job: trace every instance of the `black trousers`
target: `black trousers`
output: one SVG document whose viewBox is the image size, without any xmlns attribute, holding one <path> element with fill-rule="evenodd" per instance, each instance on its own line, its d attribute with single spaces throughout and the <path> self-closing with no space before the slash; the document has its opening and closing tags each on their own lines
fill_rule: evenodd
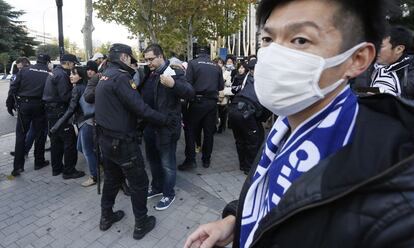
<svg viewBox="0 0 414 248">
<path fill-rule="evenodd" d="M 63 172 L 63 174 L 70 174 L 74 172 L 77 161 L 77 156 L 78 154 L 76 146 L 76 142 L 77 140 L 75 131 L 73 125 L 66 123 L 61 126 L 57 132 L 53 134 L 50 138 L 51 144 L 51 160 L 52 168 L 53 172 Z M 50 130 L 57 121 L 56 115 L 48 115 L 48 126 Z"/>
<path fill-rule="evenodd" d="M 137 220 L 147 215 L 147 198 L 149 181 L 145 170 L 145 166 L 140 147 L 137 141 L 128 142 L 120 140 L 115 140 L 111 137 L 100 134 L 99 137 L 99 143 L 101 150 L 103 159 L 104 171 L 104 184 L 102 193 L 101 204 L 102 209 L 112 209 L 115 203 L 115 199 L 123 181 L 127 178 L 131 194 L 131 201 L 134 215 Z"/>
<path fill-rule="evenodd" d="M 227 104 L 225 105 L 219 105 L 218 108 L 218 117 L 220 121 L 219 122 L 218 131 L 220 132 L 225 130 L 227 126 L 228 112 L 228 106 Z"/>
<path fill-rule="evenodd" d="M 187 128 L 188 134 L 187 140 L 186 159 L 188 161 L 195 161 L 195 146 L 196 140 L 199 135 L 201 128 L 203 131 L 202 157 L 202 161 L 206 162 L 210 162 L 212 150 L 213 150 L 214 136 L 215 129 L 216 125 L 217 109 L 217 100 L 213 99 L 202 99 L 196 101 L 190 102 L 187 115 L 188 129 Z"/>
<path fill-rule="evenodd" d="M 44 106 L 40 100 L 22 100 L 19 104 L 18 118 L 16 125 L 16 138 L 15 149 L 14 166 L 14 170 L 20 169 L 24 169 L 25 143 L 26 136 L 30 128 L 30 124 L 32 123 L 35 133 L 35 143 L 34 147 L 35 167 L 43 165 L 45 161 L 44 153 L 45 151 L 45 134 L 44 134 L 46 125 L 47 125 L 45 113 Z"/>
<path fill-rule="evenodd" d="M 188 112 L 188 103 L 186 100 L 184 103 L 183 101 L 181 105 L 182 109 L 182 118 L 184 134 L 185 144 L 185 154 L 187 158 L 190 153 L 189 150 L 189 134 L 190 136 L 188 125 L 189 125 Z M 201 128 L 200 126 L 196 132 L 197 134 L 195 139 L 196 145 L 201 147 Z"/>
<path fill-rule="evenodd" d="M 261 123 L 255 119 L 254 115 L 247 117 L 248 118 L 243 117 L 243 113 L 237 109 L 237 106 L 231 104 L 229 112 L 229 122 L 232 127 L 232 129 L 235 140 L 238 156 L 240 169 L 244 171 L 249 171 L 256 156 L 264 139 L 264 129 Z"/>
</svg>

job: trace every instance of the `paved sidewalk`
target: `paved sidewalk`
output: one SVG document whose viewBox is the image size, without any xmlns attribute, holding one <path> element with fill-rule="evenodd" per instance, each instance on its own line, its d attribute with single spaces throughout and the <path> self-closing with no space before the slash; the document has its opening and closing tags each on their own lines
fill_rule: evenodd
<svg viewBox="0 0 414 248">
<path fill-rule="evenodd" d="M 130 200 L 120 192 L 114 208 L 126 211 L 126 217 L 106 232 L 100 231 L 98 226 L 100 215 L 100 197 L 96 193 L 96 187 L 83 188 L 79 185 L 87 178 L 64 180 L 60 177 L 51 177 L 51 166 L 37 171 L 33 171 L 33 156 L 31 152 L 25 166 L 25 172 L 19 177 L 12 181 L 7 178 L 12 169 L 13 158 L 8 153 L 14 149 L 14 133 L 0 136 L 0 247 L 6 248 L 23 247 L 71 247 L 78 248 L 87 247 L 91 248 L 104 247 L 118 248 L 137 247 L 149 248 L 154 247 L 182 247 L 188 234 L 201 224 L 218 219 L 222 210 L 226 203 L 237 198 L 245 177 L 238 169 L 237 157 L 231 130 L 227 130 L 224 134 L 216 135 L 211 167 L 207 169 L 201 167 L 200 154 L 197 158 L 199 167 L 192 172 L 178 172 L 177 178 L 176 199 L 172 206 L 164 211 L 157 211 L 153 209 L 159 198 L 148 200 L 149 215 L 156 215 L 157 223 L 156 228 L 141 240 L 137 241 L 132 238 L 134 222 Z M 177 150 L 177 162 L 181 163 L 184 158 L 184 144 L 181 138 Z M 86 171 L 84 157 L 79 153 L 77 168 Z M 50 153 L 45 156 L 49 159 Z"/>
</svg>

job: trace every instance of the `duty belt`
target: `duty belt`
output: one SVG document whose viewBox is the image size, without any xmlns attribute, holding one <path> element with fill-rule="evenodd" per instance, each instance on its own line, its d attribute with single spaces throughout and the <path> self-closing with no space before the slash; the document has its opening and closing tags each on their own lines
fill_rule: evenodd
<svg viewBox="0 0 414 248">
<path fill-rule="evenodd" d="M 218 94 L 215 92 L 209 92 L 207 93 L 196 93 L 194 100 L 194 101 L 209 100 L 217 100 L 218 98 Z"/>
<path fill-rule="evenodd" d="M 39 97 L 32 97 L 22 96 L 18 96 L 16 97 L 18 102 L 24 102 L 26 103 L 31 102 L 39 102 L 39 103 L 43 100 Z"/>
</svg>

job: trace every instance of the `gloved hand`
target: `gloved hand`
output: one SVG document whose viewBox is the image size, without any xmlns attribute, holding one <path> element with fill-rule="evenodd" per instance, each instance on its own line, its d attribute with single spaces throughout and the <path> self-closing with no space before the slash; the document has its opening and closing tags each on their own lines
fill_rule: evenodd
<svg viewBox="0 0 414 248">
<path fill-rule="evenodd" d="M 15 105 L 15 101 L 12 95 L 9 95 L 6 101 L 6 105 L 8 113 L 12 116 L 14 116 L 14 114 L 13 110 L 16 111 Z"/>
<path fill-rule="evenodd" d="M 49 136 L 53 136 L 57 131 L 58 129 L 53 126 L 49 131 Z"/>
<path fill-rule="evenodd" d="M 16 109 L 15 108 L 11 108 L 7 107 L 7 109 L 8 113 L 12 116 L 14 116 L 14 114 L 13 110 L 16 111 Z"/>
</svg>

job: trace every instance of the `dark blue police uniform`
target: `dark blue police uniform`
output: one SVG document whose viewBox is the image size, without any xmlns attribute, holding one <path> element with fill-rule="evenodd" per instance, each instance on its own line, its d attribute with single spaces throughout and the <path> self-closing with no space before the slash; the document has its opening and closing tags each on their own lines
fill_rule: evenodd
<svg viewBox="0 0 414 248">
<path fill-rule="evenodd" d="M 169 125 L 170 121 L 168 116 L 152 109 L 145 104 L 140 94 L 136 89 L 137 87 L 133 80 L 131 75 L 134 71 L 126 65 L 118 60 L 115 59 L 109 63 L 108 67 L 103 74 L 95 90 L 95 116 L 98 132 L 98 140 L 103 160 L 105 177 L 101 202 L 102 214 L 100 226 L 100 230 L 106 230 L 115 222 L 123 217 L 123 211 L 113 212 L 112 208 L 117 194 L 123 180 L 123 174 L 127 179 L 129 184 L 131 195 L 131 201 L 135 218 L 134 239 L 140 239 L 155 226 L 155 218 L 152 216 L 147 216 L 147 211 L 148 178 L 145 169 L 144 162 L 139 144 L 141 137 L 138 127 L 138 121 L 143 119 L 157 125 Z M 111 50 L 121 51 L 132 55 L 130 47 L 122 44 L 114 44 Z M 111 53 L 109 57 L 111 60 Z"/>
<path fill-rule="evenodd" d="M 204 138 L 202 148 L 202 161 L 205 168 L 209 167 L 214 140 L 214 135 L 216 123 L 217 108 L 218 92 L 224 89 L 224 82 L 221 68 L 214 63 L 207 54 L 200 54 L 198 58 L 189 62 L 186 74 L 188 82 L 192 85 L 195 91 L 195 98 L 189 102 L 189 103 L 185 118 L 183 118 L 185 128 L 188 133 L 185 152 L 186 158 L 184 162 L 178 168 L 181 170 L 185 170 L 195 166 L 195 141 L 199 128 L 203 129 Z"/>
<path fill-rule="evenodd" d="M 37 64 L 27 67 L 22 68 L 17 74 L 15 79 L 10 85 L 8 96 L 7 105 L 8 109 L 13 108 L 14 100 L 15 98 L 17 100 L 18 110 L 18 120 L 16 124 L 16 133 L 15 154 L 12 175 L 17 176 L 24 170 L 25 141 L 26 135 L 29 130 L 31 122 L 36 135 L 35 142 L 35 149 L 34 153 L 35 161 L 34 166 L 36 171 L 46 165 L 44 156 L 45 148 L 45 134 L 46 120 L 43 101 L 42 100 L 43 90 L 46 79 L 50 73 L 46 63 L 50 61 L 49 56 L 39 55 Z"/>
<path fill-rule="evenodd" d="M 78 171 L 75 168 L 77 162 L 76 135 L 73 125 L 69 122 L 66 122 L 55 132 L 50 136 L 51 144 L 51 159 L 53 174 L 54 177 L 62 173 L 64 179 L 84 177 L 84 172 Z M 58 120 L 62 117 L 68 108 L 72 94 L 72 85 L 69 78 L 70 70 L 64 68 L 59 64 L 53 71 L 51 75 L 47 78 L 42 99 L 46 102 L 45 103 L 49 129 L 53 127 Z M 61 61 L 68 61 L 78 63 L 77 59 L 74 55 L 66 54 L 62 56 Z M 62 159 L 64 160 L 62 164 Z"/>
</svg>

